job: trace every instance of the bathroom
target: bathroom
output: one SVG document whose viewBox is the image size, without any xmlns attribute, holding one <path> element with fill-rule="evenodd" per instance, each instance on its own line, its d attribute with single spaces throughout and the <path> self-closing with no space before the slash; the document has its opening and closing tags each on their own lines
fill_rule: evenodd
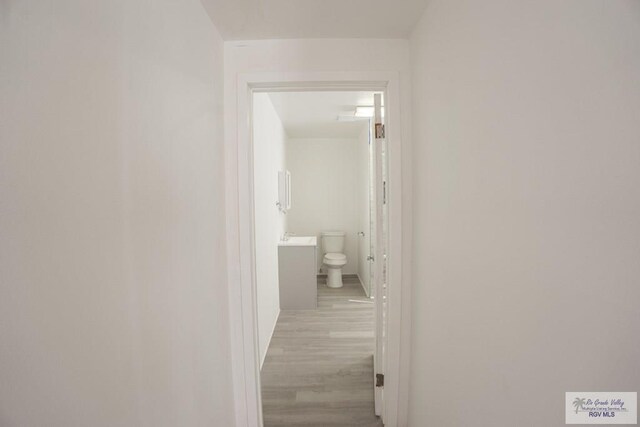
<svg viewBox="0 0 640 427">
<path fill-rule="evenodd" d="M 288 425 L 282 413 L 305 414 L 313 417 L 313 401 L 330 402 L 335 395 L 355 399 L 353 408 L 375 417 L 373 403 L 373 355 L 376 350 L 374 288 L 373 284 L 376 225 L 374 178 L 374 92 L 315 92 L 260 92 L 253 95 L 253 154 L 255 277 L 258 335 L 265 425 Z M 316 355 L 319 359 L 310 365 L 309 358 Z"/>
</svg>

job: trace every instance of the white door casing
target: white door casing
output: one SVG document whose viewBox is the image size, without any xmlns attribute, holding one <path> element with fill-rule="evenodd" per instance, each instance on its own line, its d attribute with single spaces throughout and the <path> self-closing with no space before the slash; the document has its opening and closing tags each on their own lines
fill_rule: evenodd
<svg viewBox="0 0 640 427">
<path fill-rule="evenodd" d="M 402 282 L 402 259 L 401 148 L 399 75 L 393 72 L 334 72 L 282 73 L 265 72 L 238 75 L 237 84 L 237 115 L 226 126 L 232 126 L 226 139 L 226 192 L 236 203 L 227 203 L 227 233 L 229 298 L 232 335 L 231 350 L 236 420 L 237 427 L 251 427 L 262 426 L 256 305 L 254 237 L 251 121 L 252 97 L 254 92 L 295 91 L 335 91 L 346 90 L 383 92 L 385 97 L 386 135 L 389 146 L 388 154 L 389 174 L 387 185 L 389 217 L 387 264 L 388 289 L 386 303 L 384 346 L 385 397 L 382 411 L 385 417 L 385 426 L 396 427 L 398 422 L 400 403 L 398 399 L 400 388 L 407 389 L 408 384 L 399 384 L 399 378 L 408 378 L 408 364 L 400 365 L 401 356 L 409 353 L 409 342 L 399 340 L 404 331 L 410 327 L 409 318 L 402 316 L 402 290 L 411 284 Z"/>
</svg>

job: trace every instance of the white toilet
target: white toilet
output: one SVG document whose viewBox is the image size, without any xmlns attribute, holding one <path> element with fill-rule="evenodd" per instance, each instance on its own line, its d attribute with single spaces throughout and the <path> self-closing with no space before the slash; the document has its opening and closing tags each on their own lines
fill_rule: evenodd
<svg viewBox="0 0 640 427">
<path fill-rule="evenodd" d="M 326 231 L 321 232 L 322 248 L 324 255 L 323 260 L 323 264 L 327 269 L 327 286 L 333 288 L 339 288 L 343 286 L 342 277 L 342 268 L 347 262 L 346 256 L 344 253 L 344 248 L 345 232 L 341 231 Z"/>
</svg>

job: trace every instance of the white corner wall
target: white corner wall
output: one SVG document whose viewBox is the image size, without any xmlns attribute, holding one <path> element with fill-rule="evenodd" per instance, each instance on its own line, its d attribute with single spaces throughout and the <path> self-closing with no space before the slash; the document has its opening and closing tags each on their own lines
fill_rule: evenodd
<svg viewBox="0 0 640 427">
<path fill-rule="evenodd" d="M 285 169 L 285 153 L 286 133 L 267 93 L 256 93 L 253 98 L 254 207 L 255 229 L 255 252 L 259 349 L 261 366 L 264 361 L 275 325 L 280 314 L 278 260 L 278 243 L 287 226 L 287 215 L 281 212 L 276 205 L 278 198 L 278 172 Z"/>
<path fill-rule="evenodd" d="M 345 254 L 348 262 L 343 268 L 343 274 L 358 274 L 358 235 L 359 228 L 358 185 L 358 140 L 334 138 L 322 139 L 313 138 L 309 139 L 292 138 L 288 140 L 286 147 L 287 166 L 291 173 L 292 207 L 288 215 L 288 229 L 299 235 L 312 235 L 318 237 L 318 268 L 327 273 L 322 263 L 323 253 L 320 232 L 327 230 L 345 231 Z"/>
<path fill-rule="evenodd" d="M 9 0 L 0 5 L 0 56 L 2 60 L 0 86 L 0 364 L 0 423 L 3 427 L 52 426 L 234 426 L 226 275 L 222 113 L 223 43 L 199 2 L 119 0 L 105 2 Z"/>
<path fill-rule="evenodd" d="M 414 289 L 410 409 L 409 426 L 524 425 L 564 426 L 564 392 L 569 391 L 638 391 L 640 387 L 640 261 L 640 9 L 640 2 L 619 0 L 582 0 L 519 2 L 496 0 L 477 2 L 432 0 L 412 36 L 414 161 Z"/>
</svg>

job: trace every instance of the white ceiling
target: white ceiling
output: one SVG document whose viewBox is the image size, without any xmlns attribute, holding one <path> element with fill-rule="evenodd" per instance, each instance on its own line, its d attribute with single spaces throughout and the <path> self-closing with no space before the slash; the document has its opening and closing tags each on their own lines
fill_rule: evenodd
<svg viewBox="0 0 640 427">
<path fill-rule="evenodd" d="M 210 17 L 225 40 L 246 40 L 296 38 L 406 38 L 424 10 L 428 0 L 201 0 Z"/>
<path fill-rule="evenodd" d="M 280 118 L 287 133 L 290 138 L 357 138 L 362 131 L 367 125 L 368 121 L 364 120 L 352 121 L 338 121 L 338 115 L 348 115 L 354 112 L 357 105 L 373 105 L 373 92 L 319 92 L 276 92 L 269 95 L 277 113 Z"/>
</svg>

